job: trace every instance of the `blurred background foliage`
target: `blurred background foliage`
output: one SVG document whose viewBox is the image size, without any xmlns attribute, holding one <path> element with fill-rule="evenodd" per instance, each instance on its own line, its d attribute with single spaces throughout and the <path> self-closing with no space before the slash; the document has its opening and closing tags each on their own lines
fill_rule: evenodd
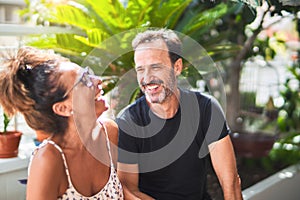
<svg viewBox="0 0 300 200">
<path fill-rule="evenodd" d="M 113 36 L 119 41 L 118 48 L 128 49 L 135 32 L 131 35 L 119 35 L 123 38 L 117 38 L 120 33 L 137 28 L 141 29 L 149 27 L 162 27 L 174 30 L 191 37 L 201 44 L 214 61 L 224 60 L 236 54 L 241 48 L 240 46 L 227 40 L 230 34 L 228 31 L 220 31 L 213 33 L 213 31 L 222 21 L 221 19 L 234 13 L 239 12 L 244 5 L 241 3 L 225 3 L 221 1 L 210 1 L 200 2 L 189 0 L 171 0 L 165 1 L 151 0 L 130 0 L 122 2 L 105 0 L 95 1 L 91 0 L 61 1 L 57 2 L 48 0 L 34 1 L 27 0 L 27 7 L 22 13 L 23 17 L 33 22 L 37 25 L 48 26 L 60 26 L 74 30 L 74 33 L 68 34 L 48 34 L 38 35 L 27 40 L 27 44 L 41 48 L 50 48 L 63 55 L 69 58 L 80 65 L 96 48 L 108 57 L 114 57 L 113 52 L 110 48 L 117 48 L 112 46 L 106 47 L 100 46 L 101 43 Z M 133 52 L 128 52 L 106 66 L 100 65 L 96 57 L 94 62 L 89 56 L 89 65 L 96 71 L 102 71 L 101 76 L 113 76 L 116 78 L 120 77 L 133 67 Z M 187 76 L 196 71 L 187 68 L 183 74 Z M 106 92 L 112 89 L 118 79 L 114 79 L 108 88 Z M 195 79 L 200 78 L 199 74 L 196 74 L 194 80 L 190 78 L 190 83 L 195 86 Z"/>
</svg>

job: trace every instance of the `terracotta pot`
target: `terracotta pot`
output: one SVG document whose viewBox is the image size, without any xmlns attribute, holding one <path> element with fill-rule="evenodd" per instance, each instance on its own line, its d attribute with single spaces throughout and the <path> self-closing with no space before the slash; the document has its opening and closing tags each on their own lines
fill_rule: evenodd
<svg viewBox="0 0 300 200">
<path fill-rule="evenodd" d="M 252 133 L 245 132 L 241 133 L 232 133 L 231 138 L 234 148 L 236 154 L 241 157 L 256 158 L 267 156 L 272 148 L 277 138 L 277 136 L 263 133 Z"/>
<path fill-rule="evenodd" d="M 10 158 L 18 156 L 18 150 L 20 141 L 22 134 L 22 133 L 15 131 L 10 131 L 4 134 L 2 133 L 0 133 L 0 158 Z"/>
</svg>

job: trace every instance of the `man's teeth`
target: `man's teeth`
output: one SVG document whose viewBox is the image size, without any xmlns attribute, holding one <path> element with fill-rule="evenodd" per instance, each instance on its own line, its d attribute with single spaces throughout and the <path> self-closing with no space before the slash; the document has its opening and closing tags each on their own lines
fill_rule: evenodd
<svg viewBox="0 0 300 200">
<path fill-rule="evenodd" d="M 154 89 L 158 88 L 158 85 L 147 85 L 147 88 L 151 90 Z"/>
</svg>

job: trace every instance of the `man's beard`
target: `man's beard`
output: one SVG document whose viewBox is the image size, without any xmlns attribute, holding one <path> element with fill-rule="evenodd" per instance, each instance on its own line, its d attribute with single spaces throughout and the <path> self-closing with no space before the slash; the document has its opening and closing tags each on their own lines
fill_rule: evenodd
<svg viewBox="0 0 300 200">
<path fill-rule="evenodd" d="M 170 70 L 168 79 L 164 81 L 160 79 L 150 81 L 149 83 L 141 83 L 141 88 L 143 88 L 143 92 L 145 95 L 148 102 L 153 103 L 163 103 L 169 99 L 175 92 L 176 88 L 176 78 L 172 70 L 171 72 Z M 147 85 L 151 85 L 152 84 L 159 84 L 159 87 L 162 87 L 162 91 L 157 95 L 152 95 L 147 92 Z"/>
<path fill-rule="evenodd" d="M 158 96 L 156 94 L 155 96 L 147 93 L 148 92 L 144 92 L 147 100 L 151 103 L 164 103 L 169 97 L 173 95 L 173 91 L 169 88 L 163 87 L 163 89 Z"/>
</svg>

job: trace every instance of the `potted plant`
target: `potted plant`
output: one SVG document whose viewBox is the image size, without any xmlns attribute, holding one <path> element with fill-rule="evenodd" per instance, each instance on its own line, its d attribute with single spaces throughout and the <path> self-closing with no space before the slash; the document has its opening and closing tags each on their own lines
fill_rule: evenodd
<svg viewBox="0 0 300 200">
<path fill-rule="evenodd" d="M 0 158 L 7 158 L 16 157 L 18 154 L 18 150 L 20 141 L 22 134 L 21 132 L 17 131 L 8 131 L 7 128 L 10 121 L 10 119 L 4 112 L 3 115 L 3 127 L 4 127 L 2 132 L 0 132 Z"/>
</svg>

